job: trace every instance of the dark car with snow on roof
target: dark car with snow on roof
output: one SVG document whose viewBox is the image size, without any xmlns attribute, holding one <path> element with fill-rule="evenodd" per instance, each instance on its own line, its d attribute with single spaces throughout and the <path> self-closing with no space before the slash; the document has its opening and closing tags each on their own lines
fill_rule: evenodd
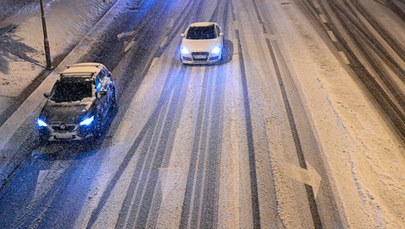
<svg viewBox="0 0 405 229">
<path fill-rule="evenodd" d="M 90 138 L 94 139 L 98 138 L 101 134 L 105 125 L 105 122 L 110 112 L 117 106 L 116 93 L 116 89 L 111 74 L 103 64 L 97 63 L 81 63 L 69 66 L 61 73 L 59 78 L 55 83 L 50 93 L 43 93 L 47 100 L 37 120 L 40 138 L 43 140 L 52 141 L 81 140 Z"/>
</svg>

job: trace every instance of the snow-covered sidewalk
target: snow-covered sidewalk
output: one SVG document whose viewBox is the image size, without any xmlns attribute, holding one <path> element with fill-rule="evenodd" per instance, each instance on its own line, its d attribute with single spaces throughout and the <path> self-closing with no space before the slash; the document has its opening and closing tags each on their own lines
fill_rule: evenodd
<svg viewBox="0 0 405 229">
<path fill-rule="evenodd" d="M 109 8 L 107 13 L 100 15 L 102 18 L 94 22 L 93 28 L 90 28 L 71 51 L 65 55 L 64 59 L 60 63 L 38 86 L 20 105 L 16 109 L 0 127 L 0 184 L 4 185 L 10 175 L 20 164 L 25 159 L 26 155 L 8 149 L 14 145 L 21 145 L 21 137 L 24 139 L 32 137 L 32 133 L 26 131 L 34 122 L 32 113 L 38 112 L 40 105 L 44 100 L 43 93 L 49 91 L 58 77 L 58 73 L 66 65 L 78 62 L 80 59 L 92 49 L 94 45 L 108 30 L 109 26 L 113 20 L 113 18 L 125 9 L 127 1 L 123 1 L 119 0 Z M 4 112 L 8 106 L 13 106 L 18 98 L 19 93 L 15 92 L 16 96 L 13 100 L 0 100 L 0 110 Z M 19 70 L 20 73 L 31 77 L 31 81 L 38 77 L 33 70 L 32 72 Z M 23 92 L 25 88 L 14 77 L 12 83 L 21 85 L 15 88 Z M 2 86 L 0 93 L 6 92 Z M 7 89 L 10 94 L 13 93 L 13 90 Z M 43 69 L 38 69 L 39 73 Z M 23 132 L 19 131 L 24 128 Z M 81 34 L 85 34 L 84 30 Z M 7 75 L 3 74 L 2 77 Z"/>
<path fill-rule="evenodd" d="M 44 54 L 42 29 L 40 17 L 39 4 L 37 1 L 33 2 L 27 1 L 23 5 L 15 0 L 6 0 L 1 3 L 1 8 L 3 12 L 0 17 L 0 123 L 4 122 L 16 107 L 22 102 L 22 95 L 27 89 L 37 78 L 45 73 L 45 58 Z M 75 0 L 67 1 L 45 0 L 45 10 L 51 54 L 54 65 L 60 62 L 74 47 L 116 1 L 117 0 L 87 0 L 89 1 Z"/>
</svg>

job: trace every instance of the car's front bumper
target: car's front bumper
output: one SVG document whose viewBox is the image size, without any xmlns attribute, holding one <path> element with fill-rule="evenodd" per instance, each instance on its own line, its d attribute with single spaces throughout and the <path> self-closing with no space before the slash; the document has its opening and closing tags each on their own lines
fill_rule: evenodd
<svg viewBox="0 0 405 229">
<path fill-rule="evenodd" d="M 42 139 L 48 141 L 78 141 L 83 140 L 89 138 L 93 136 L 93 132 L 92 128 L 85 126 L 80 126 L 76 124 L 67 124 L 63 125 L 57 124 L 52 124 L 45 127 L 40 127 L 38 131 L 41 138 Z"/>
<path fill-rule="evenodd" d="M 206 52 L 202 52 L 196 53 L 197 52 L 187 55 L 181 54 L 180 56 L 180 60 L 181 60 L 183 64 L 205 64 L 216 63 L 220 61 L 222 53 L 216 54 L 214 55 L 210 53 Z"/>
</svg>

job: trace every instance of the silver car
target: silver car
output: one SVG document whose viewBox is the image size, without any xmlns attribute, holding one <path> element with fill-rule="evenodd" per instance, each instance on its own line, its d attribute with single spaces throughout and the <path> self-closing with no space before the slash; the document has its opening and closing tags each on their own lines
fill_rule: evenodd
<svg viewBox="0 0 405 229">
<path fill-rule="evenodd" d="M 223 59 L 223 55 L 224 35 L 221 30 L 218 24 L 213 22 L 198 22 L 190 25 L 185 32 L 181 34 L 182 40 L 180 50 L 180 59 L 183 64 L 206 64 L 219 62 Z"/>
</svg>

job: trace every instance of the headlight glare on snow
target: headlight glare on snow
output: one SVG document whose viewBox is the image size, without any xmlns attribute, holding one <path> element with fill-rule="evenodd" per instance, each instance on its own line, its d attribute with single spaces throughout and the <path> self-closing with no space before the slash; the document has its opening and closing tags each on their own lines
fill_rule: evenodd
<svg viewBox="0 0 405 229">
<path fill-rule="evenodd" d="M 82 121 L 80 122 L 80 126 L 87 126 L 91 124 L 94 120 L 94 116 L 90 116 L 92 117 L 86 118 Z"/>
<path fill-rule="evenodd" d="M 38 118 L 37 122 L 38 126 L 42 127 L 46 127 L 47 125 L 45 121 L 39 118 Z"/>
<path fill-rule="evenodd" d="M 186 49 L 188 48 L 182 47 L 181 48 L 181 53 L 184 55 L 188 55 L 189 53 L 190 52 Z"/>
<path fill-rule="evenodd" d="M 216 54 L 216 55 L 220 53 L 220 48 L 221 47 L 217 46 L 213 48 L 211 52 L 212 54 Z"/>
</svg>

